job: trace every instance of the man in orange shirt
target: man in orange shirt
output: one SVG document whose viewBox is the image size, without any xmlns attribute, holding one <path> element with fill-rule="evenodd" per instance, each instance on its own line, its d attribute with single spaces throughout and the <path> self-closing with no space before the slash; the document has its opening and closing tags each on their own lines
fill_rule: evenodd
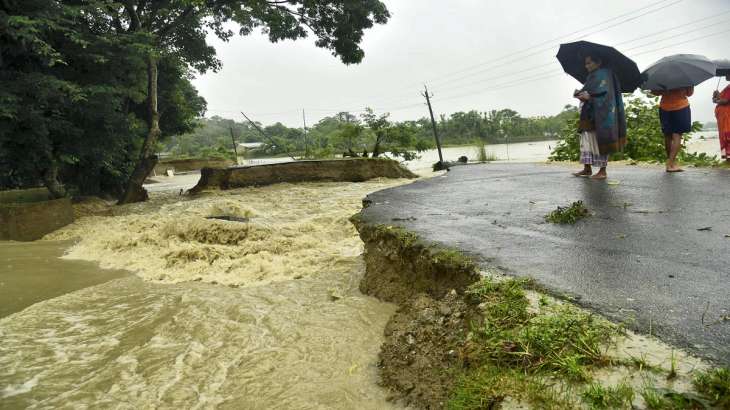
<svg viewBox="0 0 730 410">
<path fill-rule="evenodd" d="M 660 120 L 663 133 L 665 137 L 665 147 L 667 155 L 666 172 L 681 172 L 684 170 L 677 165 L 676 157 L 682 145 L 682 135 L 691 131 L 692 124 L 690 104 L 688 98 L 694 94 L 694 87 L 688 87 L 663 91 L 651 91 L 653 95 L 661 96 L 660 107 Z"/>
</svg>

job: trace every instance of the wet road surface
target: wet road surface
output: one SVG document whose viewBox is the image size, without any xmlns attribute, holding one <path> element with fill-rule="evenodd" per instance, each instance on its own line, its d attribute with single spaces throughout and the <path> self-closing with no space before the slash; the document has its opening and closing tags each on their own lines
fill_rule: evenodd
<svg viewBox="0 0 730 410">
<path fill-rule="evenodd" d="M 609 168 L 609 181 L 595 181 L 571 176 L 572 167 L 537 164 L 487 164 L 456 167 L 443 176 L 377 192 L 367 197 L 372 203 L 362 214 L 366 221 L 403 226 L 417 233 L 427 240 L 457 247 L 476 257 L 486 269 L 498 269 L 512 275 L 534 278 L 551 292 L 572 298 L 579 303 L 644 333 L 652 334 L 716 362 L 730 365 L 730 198 L 730 171 L 704 169 L 669 175 L 657 167 L 617 166 Z M 566 206 L 581 199 L 593 214 L 575 225 L 556 225 L 544 222 L 544 216 L 558 206 Z"/>
</svg>

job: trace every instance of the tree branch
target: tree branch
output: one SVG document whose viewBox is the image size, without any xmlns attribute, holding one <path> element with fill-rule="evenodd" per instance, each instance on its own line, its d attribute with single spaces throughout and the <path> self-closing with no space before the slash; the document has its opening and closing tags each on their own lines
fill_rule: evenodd
<svg viewBox="0 0 730 410">
<path fill-rule="evenodd" d="M 138 30 L 141 26 L 139 16 L 136 11 L 134 5 L 133 0 L 125 0 L 124 5 L 125 3 L 125 8 L 130 17 L 130 31 L 134 32 Z"/>
<path fill-rule="evenodd" d="M 186 18 L 194 14 L 195 7 L 191 5 L 186 8 L 174 21 L 167 26 L 162 29 L 158 32 L 158 38 L 161 40 L 168 34 L 173 30 L 183 23 Z"/>
</svg>

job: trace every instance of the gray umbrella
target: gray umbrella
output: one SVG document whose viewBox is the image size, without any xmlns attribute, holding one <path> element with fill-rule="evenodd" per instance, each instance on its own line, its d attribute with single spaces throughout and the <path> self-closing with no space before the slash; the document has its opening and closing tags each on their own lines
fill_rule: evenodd
<svg viewBox="0 0 730 410">
<path fill-rule="evenodd" d="M 695 86 L 715 76 L 717 68 L 714 62 L 703 56 L 686 54 L 680 54 L 662 58 L 645 70 L 642 74 L 646 80 L 641 88 L 647 90 L 667 90 Z"/>
<path fill-rule="evenodd" d="M 716 74 L 718 76 L 723 76 L 730 75 L 730 60 L 726 59 L 721 59 L 719 60 L 713 60 L 717 67 Z"/>
</svg>

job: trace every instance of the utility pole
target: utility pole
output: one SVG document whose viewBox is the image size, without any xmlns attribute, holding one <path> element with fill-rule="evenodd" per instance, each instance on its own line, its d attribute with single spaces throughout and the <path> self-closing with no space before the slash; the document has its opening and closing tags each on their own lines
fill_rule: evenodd
<svg viewBox="0 0 730 410">
<path fill-rule="evenodd" d="M 235 158 L 234 159 L 237 166 L 239 164 L 238 159 L 237 147 L 232 126 L 230 127 L 229 128 L 230 134 L 232 141 Z"/>
<path fill-rule="evenodd" d="M 305 159 L 309 159 L 309 152 L 307 135 L 307 131 L 306 118 L 305 111 L 306 110 L 302 109 L 304 132 L 305 155 Z"/>
<path fill-rule="evenodd" d="M 426 101 L 428 106 L 431 119 L 432 127 L 436 143 L 439 156 L 439 168 L 443 168 L 443 159 L 440 140 L 438 134 L 430 99 L 434 95 L 429 93 L 426 85 L 424 83 L 424 91 L 421 95 L 426 98 Z"/>
<path fill-rule="evenodd" d="M 265 138 L 268 139 L 272 146 L 277 146 L 277 144 L 275 140 L 269 136 L 254 122 L 243 112 L 241 112 L 241 113 L 248 122 Z M 297 160 L 284 146 L 284 148 L 287 152 L 288 156 L 294 161 L 298 161 Z"/>
</svg>

